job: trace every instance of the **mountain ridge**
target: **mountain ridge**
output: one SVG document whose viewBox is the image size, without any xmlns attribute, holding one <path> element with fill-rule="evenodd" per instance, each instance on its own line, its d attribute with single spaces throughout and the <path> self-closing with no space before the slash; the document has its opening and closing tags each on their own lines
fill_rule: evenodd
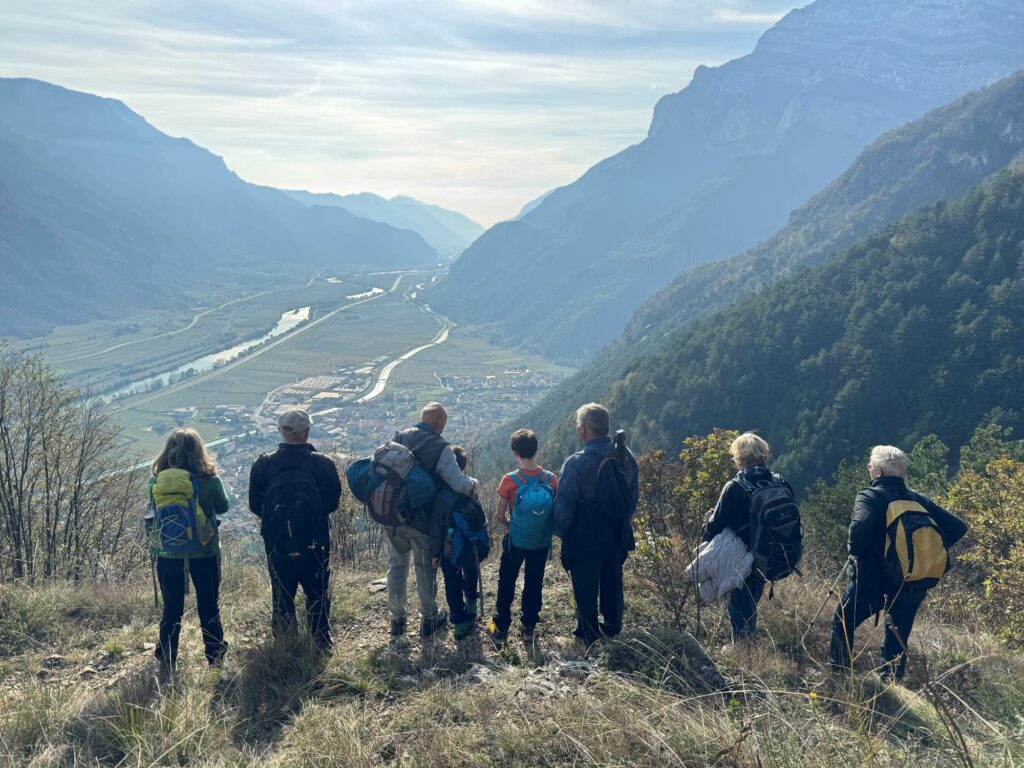
<svg viewBox="0 0 1024 768">
<path fill-rule="evenodd" d="M 276 190 L 243 181 L 222 159 L 187 139 L 167 136 L 121 102 L 26 78 L 1 78 L 0 89 L 0 266 L 11 278 L 0 283 L 0 332 L 15 335 L 33 334 L 53 324 L 116 316 L 136 306 L 175 305 L 175 276 L 194 270 L 212 278 L 217 272 L 305 270 L 314 271 L 345 265 L 416 266 L 435 264 L 436 252 L 417 234 L 360 218 L 338 208 L 315 212 Z"/>
<path fill-rule="evenodd" d="M 1013 34 L 1024 34 L 1024 15 L 1009 1 L 956 5 L 951 15 L 927 0 L 855 3 L 851 0 L 820 0 L 788 15 L 764 35 L 752 53 L 716 68 L 702 67 L 687 88 L 658 100 L 647 139 L 597 163 L 573 183 L 559 188 L 519 220 L 498 224 L 473 244 L 431 292 L 431 302 L 448 315 L 510 340 L 532 334 L 531 347 L 558 359 L 581 361 L 618 333 L 640 301 L 684 269 L 746 250 L 784 224 L 789 213 L 843 171 L 872 139 L 910 119 L 1024 66 L 1024 55 Z M 525 287 L 523 275 L 545 271 L 545 285 Z"/>
<path fill-rule="evenodd" d="M 698 266 L 681 274 L 642 303 L 620 335 L 516 423 L 528 424 L 566 451 L 573 437 L 567 419 L 582 400 L 604 400 L 615 383 L 646 357 L 656 353 L 674 335 L 709 314 L 725 308 L 793 270 L 820 261 L 930 202 L 958 197 L 996 172 L 1024 164 L 1024 74 L 1023 70 L 998 83 L 968 95 L 884 135 L 863 151 L 845 172 L 792 213 L 786 226 L 753 248 L 730 259 Z M 495 436 L 487 453 L 496 452 L 503 438 Z"/>
<path fill-rule="evenodd" d="M 306 205 L 323 205 L 343 208 L 358 216 L 416 232 L 444 258 L 454 258 L 484 232 L 484 228 L 463 214 L 437 205 L 425 203 L 407 195 L 398 195 L 388 198 L 369 192 L 343 195 L 334 193 L 316 193 L 303 190 L 280 190 Z"/>
</svg>

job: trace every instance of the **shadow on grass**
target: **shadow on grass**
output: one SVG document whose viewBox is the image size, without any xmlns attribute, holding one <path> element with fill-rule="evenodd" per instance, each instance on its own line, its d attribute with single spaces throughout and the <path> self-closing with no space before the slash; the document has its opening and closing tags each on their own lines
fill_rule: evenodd
<svg viewBox="0 0 1024 768">
<path fill-rule="evenodd" d="M 280 739 L 283 726 L 300 713 L 305 702 L 322 695 L 326 670 L 330 657 L 320 652 L 314 644 L 302 637 L 290 637 L 249 649 L 240 655 L 241 668 L 235 676 L 220 681 L 210 706 L 233 709 L 236 719 L 231 734 L 237 743 L 266 745 L 275 743 Z M 331 689 L 336 692 L 339 686 L 332 682 Z"/>
</svg>

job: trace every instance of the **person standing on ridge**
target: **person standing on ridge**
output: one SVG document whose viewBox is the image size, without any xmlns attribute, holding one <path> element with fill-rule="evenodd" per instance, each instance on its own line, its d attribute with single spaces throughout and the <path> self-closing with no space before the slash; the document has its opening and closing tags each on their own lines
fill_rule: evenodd
<svg viewBox="0 0 1024 768">
<path fill-rule="evenodd" d="M 554 507 L 554 533 L 562 539 L 561 559 L 564 568 L 570 573 L 577 614 L 577 626 L 574 633 L 578 641 L 589 646 L 602 636 L 613 637 L 621 632 L 624 606 L 623 589 L 623 566 L 629 552 L 635 548 L 632 520 L 639 498 L 638 467 L 634 456 L 625 445 L 623 432 L 617 433 L 615 441 L 609 436 L 609 415 L 606 408 L 596 403 L 581 406 L 577 412 L 576 432 L 584 448 L 566 459 L 559 473 L 560 480 Z M 598 608 L 605 621 L 598 622 Z"/>
<path fill-rule="evenodd" d="M 442 505 L 432 503 L 421 509 L 412 510 L 408 523 L 385 529 L 388 540 L 388 598 L 392 638 L 405 636 L 407 625 L 407 606 L 408 574 L 411 558 L 415 561 L 416 584 L 421 616 L 420 636 L 424 638 L 431 636 L 448 624 L 448 614 L 438 610 L 436 598 L 436 572 L 440 562 L 431 533 L 441 529 L 444 521 L 434 517 L 449 512 Z M 419 423 L 396 434 L 394 440 L 411 451 L 418 466 L 431 475 L 437 486 L 444 484 L 457 494 L 476 497 L 479 484 L 477 480 L 463 473 L 449 443 L 441 436 L 449 418 L 442 403 L 430 402 L 422 409 Z"/>
<path fill-rule="evenodd" d="M 221 663 L 228 649 L 219 613 L 219 592 L 221 569 L 218 527 L 220 516 L 228 511 L 230 503 L 215 463 L 199 434 L 194 429 L 176 429 L 169 436 L 164 448 L 152 464 L 148 487 L 150 510 L 146 517 L 147 527 L 151 537 L 163 607 L 159 628 L 159 640 L 155 651 L 162 677 L 172 676 L 176 668 L 179 638 L 188 578 L 194 586 L 206 660 L 212 667 Z"/>
<path fill-rule="evenodd" d="M 512 620 L 511 611 L 518 576 L 525 563 L 525 571 L 520 614 L 522 640 L 532 641 L 542 606 L 543 579 L 551 544 L 554 500 L 558 485 L 557 475 L 543 469 L 534 460 L 538 447 L 537 435 L 529 429 L 519 429 L 511 434 L 509 446 L 519 468 L 503 477 L 497 489 L 498 501 L 495 520 L 508 530 L 503 540 L 495 611 L 485 629 L 496 643 L 505 643 Z"/>
<path fill-rule="evenodd" d="M 748 549 L 752 549 L 751 494 L 759 487 L 779 487 L 789 501 L 793 499 L 793 491 L 789 483 L 769 470 L 770 449 L 768 443 L 756 433 L 748 432 L 737 437 L 728 448 L 739 473 L 724 485 L 717 503 L 704 524 L 703 541 L 709 542 L 727 528 L 731 529 Z M 736 589 L 730 594 L 728 608 L 733 643 L 754 637 L 757 627 L 757 608 L 766 584 L 766 576 L 755 568 L 746 579 L 743 587 Z"/>
<path fill-rule="evenodd" d="M 871 452 L 868 467 L 871 483 L 856 495 L 849 535 L 848 550 L 851 558 L 852 576 L 835 609 L 829 661 L 834 672 L 850 674 L 852 667 L 851 660 L 855 629 L 870 616 L 885 611 L 885 632 L 881 650 L 883 679 L 899 681 L 905 673 L 907 646 L 916 615 L 930 587 L 934 586 L 950 567 L 948 551 L 968 530 L 966 523 L 925 496 L 908 488 L 905 479 L 909 462 L 906 454 L 894 446 L 875 446 Z"/>
<path fill-rule="evenodd" d="M 323 651 L 331 651 L 333 640 L 330 629 L 330 548 L 329 515 L 337 510 L 341 493 L 340 479 L 335 462 L 318 452 L 308 441 L 312 420 L 306 410 L 292 409 L 279 416 L 278 430 L 282 440 L 275 453 L 260 455 L 250 470 L 249 509 L 260 519 L 271 581 L 273 610 L 272 628 L 276 638 L 295 631 L 295 596 L 300 585 L 305 593 L 307 618 L 310 636 Z"/>
</svg>

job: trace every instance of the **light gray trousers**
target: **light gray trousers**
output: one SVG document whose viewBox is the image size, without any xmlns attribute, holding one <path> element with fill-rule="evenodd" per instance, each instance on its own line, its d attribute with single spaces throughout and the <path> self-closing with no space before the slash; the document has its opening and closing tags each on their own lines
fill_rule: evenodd
<svg viewBox="0 0 1024 768">
<path fill-rule="evenodd" d="M 388 573 L 387 578 L 389 611 L 392 619 L 403 619 L 407 617 L 407 596 L 410 559 L 415 563 L 416 585 L 422 619 L 433 620 L 437 615 L 436 590 L 437 592 L 436 573 L 431 562 L 430 540 L 427 535 L 408 525 L 403 525 L 393 529 L 386 529 L 388 540 Z"/>
</svg>

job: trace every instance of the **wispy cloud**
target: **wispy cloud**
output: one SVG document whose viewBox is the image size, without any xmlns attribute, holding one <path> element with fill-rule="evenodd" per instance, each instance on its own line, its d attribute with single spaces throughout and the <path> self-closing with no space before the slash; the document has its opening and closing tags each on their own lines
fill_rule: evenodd
<svg viewBox="0 0 1024 768">
<path fill-rule="evenodd" d="M 719 8 L 713 12 L 712 17 L 714 21 L 726 24 L 749 25 L 760 27 L 769 26 L 775 24 L 786 14 L 782 11 L 776 12 L 755 12 L 725 8 Z"/>
<path fill-rule="evenodd" d="M 715 64 L 745 53 L 786 4 L 764 0 L 658 0 L 638 5 L 592 0 L 437 0 L 426 5 L 418 0 L 296 0 L 255 4 L 248 0 L 166 1 L 103 0 L 86 8 L 60 0 L 37 0 L 32 4 L 0 4 L 0 75 L 30 76 L 121 99 L 167 133 L 186 136 L 220 155 L 243 177 L 259 183 L 342 192 L 371 190 L 386 195 L 407 194 L 462 210 L 486 224 L 507 217 L 538 193 L 573 180 L 596 161 L 644 137 L 653 105 L 661 94 L 684 87 L 697 64 Z"/>
</svg>

